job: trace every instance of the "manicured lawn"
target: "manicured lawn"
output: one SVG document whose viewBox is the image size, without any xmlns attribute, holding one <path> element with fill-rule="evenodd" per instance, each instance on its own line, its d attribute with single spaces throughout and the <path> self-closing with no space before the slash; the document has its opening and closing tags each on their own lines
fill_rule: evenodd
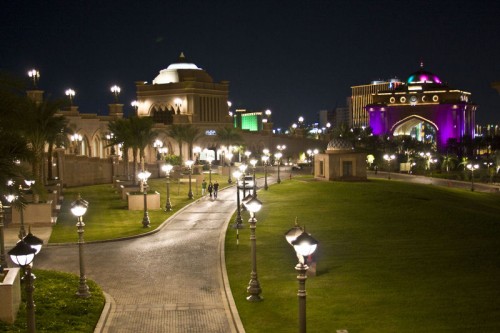
<svg viewBox="0 0 500 333">
<path fill-rule="evenodd" d="M 50 243 L 77 242 L 78 238 L 76 230 L 76 219 L 70 211 L 70 205 L 76 198 L 78 193 L 89 202 L 89 208 L 83 218 L 85 225 L 84 241 L 93 241 L 113 239 L 145 233 L 155 229 L 173 214 L 192 201 L 187 198 L 189 184 L 172 182 L 170 186 L 170 194 L 173 211 L 168 212 L 164 211 L 166 199 L 166 178 L 148 180 L 150 190 L 160 192 L 162 210 L 148 210 L 151 223 L 151 228 L 144 228 L 142 224 L 143 211 L 127 211 L 127 201 L 121 199 L 119 192 L 109 184 L 69 188 L 64 190 L 64 200 L 50 239 Z M 218 180 L 221 189 L 227 185 L 227 177 L 212 173 L 212 180 Z M 195 200 L 201 196 L 201 189 L 196 187 L 193 178 L 192 189 Z"/>
<path fill-rule="evenodd" d="M 52 271 L 38 270 L 34 270 L 34 274 L 36 275 L 34 295 L 35 308 L 35 323 L 37 331 L 41 333 L 71 332 L 92 333 L 94 329 L 103 309 L 105 301 L 104 296 L 100 288 L 92 280 L 87 280 L 87 284 L 91 293 L 91 298 L 80 298 L 75 295 L 79 284 L 79 277 L 75 275 L 66 273 Z M 26 306 L 25 299 L 24 284 L 22 284 L 22 300 L 16 321 L 11 326 L 0 321 L 0 331 L 9 333 L 12 332 L 27 332 L 26 317 Z"/>
<path fill-rule="evenodd" d="M 293 226 L 295 218 L 320 242 L 317 254 L 317 276 L 307 279 L 307 322 L 309 332 L 334 332 L 340 329 L 357 332 L 500 332 L 500 326 L 500 240 L 500 195 L 381 180 L 375 180 L 363 183 L 317 182 L 309 178 L 294 177 L 294 180 L 270 187 L 269 191 L 259 191 L 259 198 L 263 203 L 263 208 L 257 215 L 257 268 L 264 298 L 262 303 L 250 303 L 246 301 L 246 289 L 251 272 L 248 214 L 244 213 L 245 229 L 239 231 L 240 245 L 236 246 L 236 230 L 228 228 L 226 242 L 226 260 L 231 286 L 246 332 L 297 332 L 298 310 L 296 273 L 294 269 L 297 260 L 292 247 L 284 240 L 284 233 Z"/>
</svg>

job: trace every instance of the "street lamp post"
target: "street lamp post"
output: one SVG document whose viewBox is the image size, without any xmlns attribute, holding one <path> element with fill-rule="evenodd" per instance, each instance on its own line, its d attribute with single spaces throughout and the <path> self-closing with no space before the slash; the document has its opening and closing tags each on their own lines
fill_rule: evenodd
<svg viewBox="0 0 500 333">
<path fill-rule="evenodd" d="M 74 154 L 77 155 L 78 155 L 80 150 L 79 147 L 79 146 L 83 139 L 82 135 L 76 133 L 72 135 L 71 136 L 70 138 L 72 142 L 74 142 L 75 147 L 74 150 Z"/>
<path fill-rule="evenodd" d="M 69 97 L 70 102 L 71 107 L 73 104 L 73 99 L 75 95 L 76 94 L 74 90 L 70 88 L 65 91 L 65 95 Z"/>
<path fill-rule="evenodd" d="M 314 165 L 315 155 L 319 153 L 318 149 L 308 149 L 307 152 L 308 155 L 310 160 L 309 159 L 309 164 L 312 168 L 311 167 L 311 172 L 314 176 Z"/>
<path fill-rule="evenodd" d="M 306 333 L 306 292 L 305 285 L 307 278 L 307 271 L 309 268 L 306 262 L 306 258 L 314 253 L 317 247 L 318 242 L 309 234 L 304 231 L 294 240 L 291 243 L 294 248 L 299 261 L 295 268 L 298 273 L 297 278 L 299 286 L 298 292 L 299 312 L 299 333 Z"/>
<path fill-rule="evenodd" d="M 257 302 L 262 300 L 261 293 L 262 292 L 258 278 L 257 271 L 256 248 L 256 221 L 255 214 L 262 208 L 262 203 L 257 198 L 253 198 L 244 204 L 245 205 L 251 216 L 249 220 L 250 228 L 251 255 L 252 263 L 251 278 L 247 288 L 247 292 L 249 295 L 246 299 L 251 302 Z"/>
<path fill-rule="evenodd" d="M 282 151 L 286 149 L 286 145 L 277 145 L 277 147 L 278 153 L 275 153 L 275 157 L 277 158 L 278 166 L 278 173 L 277 182 L 278 184 L 281 183 L 280 174 L 280 169 L 281 159 L 283 155 Z"/>
<path fill-rule="evenodd" d="M 282 154 L 281 152 L 277 152 L 279 153 L 275 153 L 275 155 L 277 166 L 277 183 L 279 184 L 281 183 L 280 172 L 280 165 Z"/>
<path fill-rule="evenodd" d="M 165 211 L 171 211 L 172 209 L 172 207 L 170 199 L 170 173 L 173 168 L 173 166 L 169 164 L 166 164 L 162 166 L 162 170 L 166 173 L 166 200 Z"/>
<path fill-rule="evenodd" d="M 33 70 L 28 71 L 28 76 L 32 79 L 34 88 L 36 89 L 37 88 L 37 84 L 39 80 L 40 76 L 40 72 L 38 70 L 34 69 L 31 69 Z"/>
<path fill-rule="evenodd" d="M 246 164 L 241 164 L 239 167 L 240 170 L 242 174 L 243 178 L 242 183 L 243 181 L 243 197 L 247 196 L 246 195 L 246 183 L 245 179 L 247 166 Z"/>
<path fill-rule="evenodd" d="M 7 263 L 5 253 L 5 244 L 4 233 L 4 211 L 3 206 L 0 199 L 0 266 L 3 268 L 7 267 Z"/>
<path fill-rule="evenodd" d="M 144 202 L 144 211 L 142 223 L 144 228 L 150 227 L 150 220 L 148 212 L 147 203 L 147 181 L 151 174 L 149 171 L 143 170 L 138 175 L 138 176 L 141 181 L 141 185 L 143 194 Z"/>
<path fill-rule="evenodd" d="M 198 165 L 199 164 L 199 160 L 202 149 L 201 151 L 201 147 L 197 146 L 196 145 L 193 149 L 194 159 L 194 164 Z"/>
<path fill-rule="evenodd" d="M 153 142 L 153 147 L 155 148 L 156 152 L 156 157 L 157 161 L 160 160 L 161 154 L 160 155 L 160 150 L 163 146 L 163 142 L 161 140 L 157 139 Z"/>
<path fill-rule="evenodd" d="M 248 162 L 249 157 L 251 154 L 251 152 L 249 151 L 245 151 L 244 154 L 246 156 L 246 160 L 245 160 L 248 164 L 249 160 Z"/>
<path fill-rule="evenodd" d="M 255 198 L 257 197 L 256 174 L 256 166 L 257 160 L 255 159 L 251 159 L 250 162 L 252 166 L 253 176 L 253 197 Z"/>
<path fill-rule="evenodd" d="M 13 262 L 25 270 L 25 282 L 26 300 L 27 322 L 27 328 L 29 333 L 36 333 L 35 316 L 35 306 L 33 296 L 34 287 L 33 282 L 33 278 L 31 270 L 31 265 L 37 250 L 28 244 L 24 240 L 20 240 L 15 247 L 11 249 L 8 253 L 12 261 Z"/>
<path fill-rule="evenodd" d="M 391 155 L 386 154 L 382 157 L 388 162 L 388 169 L 389 167 L 388 176 L 389 181 L 391 178 L 391 161 L 395 159 L 395 155 L 391 154 Z"/>
<path fill-rule="evenodd" d="M 241 214 L 240 199 L 239 182 L 242 174 L 241 172 L 237 170 L 233 174 L 236 184 L 237 205 L 237 215 L 233 227 L 237 229 L 241 229 L 243 227 Z"/>
<path fill-rule="evenodd" d="M 24 223 L 24 205 L 21 200 L 17 200 L 20 198 L 18 196 L 11 193 L 12 194 L 5 195 L 6 200 L 11 204 L 11 210 L 15 204 L 19 208 L 20 216 L 20 228 L 19 233 L 18 235 L 19 239 L 23 239 L 26 235 Z"/>
<path fill-rule="evenodd" d="M 192 160 L 187 160 L 185 163 L 185 164 L 188 168 L 189 172 L 189 186 L 188 197 L 189 199 L 193 199 L 192 184 L 192 168 L 194 161 Z"/>
<path fill-rule="evenodd" d="M 139 102 L 136 100 L 135 100 L 131 102 L 131 106 L 132 106 L 135 112 L 135 115 L 138 116 L 138 112 Z"/>
<path fill-rule="evenodd" d="M 228 183 L 230 184 L 232 183 L 231 174 L 231 161 L 233 156 L 232 152 L 229 151 L 226 155 L 226 157 L 228 160 Z"/>
<path fill-rule="evenodd" d="M 121 90 L 121 88 L 119 86 L 115 85 L 113 85 L 110 89 L 113 94 L 115 98 L 115 103 L 118 103 L 118 95 L 120 94 Z"/>
<path fill-rule="evenodd" d="M 479 164 L 472 164 L 468 163 L 466 167 L 471 171 L 471 191 L 474 191 L 474 170 L 480 169 L 479 168 Z"/>
<path fill-rule="evenodd" d="M 269 156 L 265 155 L 264 154 L 261 158 L 264 166 L 265 178 L 264 186 L 264 190 L 268 190 L 267 175 L 267 165 L 269 160 Z"/>
<path fill-rule="evenodd" d="M 208 161 L 209 165 L 209 183 L 211 183 L 212 177 L 212 166 L 213 158 L 211 157 L 207 157 L 206 160 Z"/>
<path fill-rule="evenodd" d="M 79 287 L 76 295 L 83 298 L 87 298 L 90 297 L 89 287 L 86 282 L 85 268 L 84 261 L 84 237 L 83 239 L 84 227 L 83 216 L 86 212 L 88 207 L 88 202 L 80 197 L 79 193 L 77 198 L 71 205 L 71 211 L 73 215 L 77 217 L 78 221 L 76 225 L 78 229 L 78 233 L 79 239 L 78 238 L 79 254 L 80 276 L 79 283 Z"/>
</svg>

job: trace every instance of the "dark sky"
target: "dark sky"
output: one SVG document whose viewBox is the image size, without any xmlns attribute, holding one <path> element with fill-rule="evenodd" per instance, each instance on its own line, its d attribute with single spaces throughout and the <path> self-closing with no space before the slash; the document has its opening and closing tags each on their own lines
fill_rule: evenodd
<svg viewBox="0 0 500 333">
<path fill-rule="evenodd" d="M 135 94 L 135 81 L 152 81 L 160 71 L 176 60 L 182 50 L 188 59 L 205 70 L 218 82 L 224 80 L 230 81 L 230 99 L 234 106 L 257 110 L 268 108 L 272 110 L 276 127 L 289 125 L 302 114 L 308 122 L 315 121 L 319 110 L 345 105 L 352 85 L 366 84 L 373 80 L 397 77 L 404 80 L 417 69 L 422 58 L 426 70 L 433 72 L 452 87 L 471 92 L 473 101 L 479 105 L 477 116 L 478 123 L 500 123 L 500 95 L 490 87 L 491 82 L 500 80 L 500 1 L 475 0 L 405 1 L 356 1 L 352 0 L 306 1 L 261 1 L 173 0 L 151 1 L 20 1 L 2 4 L 0 16 L 0 68 L 21 76 L 34 67 L 41 72 L 40 88 L 55 97 L 63 97 L 67 87 L 76 90 L 75 104 L 79 105 L 81 113 L 107 113 L 107 104 L 114 101 L 109 87 L 117 83 L 122 89 L 120 100 L 128 111 Z"/>
</svg>

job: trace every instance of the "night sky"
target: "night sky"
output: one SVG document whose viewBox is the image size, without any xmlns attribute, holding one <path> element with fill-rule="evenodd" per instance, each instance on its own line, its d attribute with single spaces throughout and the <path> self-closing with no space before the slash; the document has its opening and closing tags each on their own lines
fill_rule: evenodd
<svg viewBox="0 0 500 333">
<path fill-rule="evenodd" d="M 122 87 L 121 101 L 131 113 L 130 103 L 135 97 L 135 81 L 152 81 L 161 69 L 176 61 L 182 50 L 187 59 L 207 71 L 216 82 L 230 81 L 230 99 L 235 107 L 255 110 L 272 109 L 275 127 L 288 126 L 302 114 L 307 122 L 317 121 L 317 111 L 345 105 L 353 85 L 367 84 L 373 80 L 397 77 L 404 80 L 418 68 L 422 59 L 426 70 L 433 72 L 452 87 L 471 92 L 473 101 L 479 105 L 477 120 L 479 124 L 500 123 L 500 94 L 490 87 L 491 82 L 500 80 L 500 1 L 349 1 L 341 0 L 319 1 L 243 1 L 191 0 L 163 1 L 12 1 L 2 5 L 0 16 L 0 33 L 2 44 L 0 55 L 0 68 L 24 77 L 29 69 L 36 68 L 41 72 L 39 87 L 55 98 L 62 98 L 67 87 L 76 90 L 75 104 L 79 106 L 81 112 L 105 114 L 113 100 L 110 88 L 114 83 Z"/>
</svg>

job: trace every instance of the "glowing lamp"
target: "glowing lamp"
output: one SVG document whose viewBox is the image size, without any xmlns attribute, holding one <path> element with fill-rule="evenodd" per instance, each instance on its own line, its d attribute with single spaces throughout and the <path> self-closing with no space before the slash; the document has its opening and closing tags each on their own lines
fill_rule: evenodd
<svg viewBox="0 0 500 333">
<path fill-rule="evenodd" d="M 297 253 L 298 254 L 304 257 L 306 257 L 314 253 L 317 247 L 318 243 L 319 242 L 315 239 L 309 234 L 304 231 L 303 233 L 302 233 L 291 243 Z"/>
<path fill-rule="evenodd" d="M 21 241 L 17 242 L 15 247 L 11 249 L 8 253 L 12 261 L 17 265 L 24 267 L 28 265 L 33 261 L 34 257 L 37 252 L 38 251 L 28 244 L 23 240 L 19 240 Z"/>
<path fill-rule="evenodd" d="M 73 201 L 71 205 L 71 210 L 72 214 L 76 216 L 76 217 L 80 217 L 84 215 L 86 213 L 88 206 L 88 202 L 85 200 L 81 198 L 80 194 L 78 194 L 77 200 Z"/>
</svg>

